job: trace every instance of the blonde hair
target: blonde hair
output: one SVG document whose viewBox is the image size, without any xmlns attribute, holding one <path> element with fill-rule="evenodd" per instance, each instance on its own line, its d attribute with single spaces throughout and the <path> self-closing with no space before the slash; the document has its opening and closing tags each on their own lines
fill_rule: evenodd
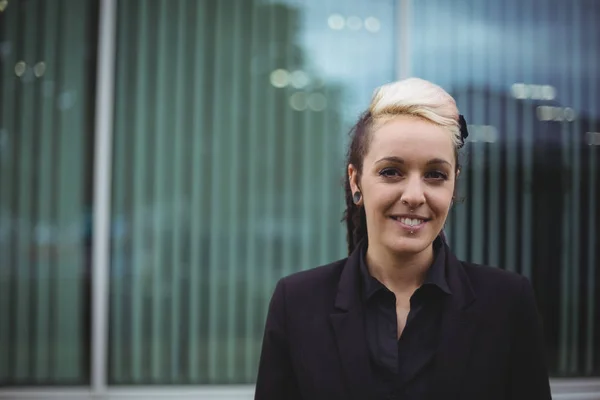
<svg viewBox="0 0 600 400">
<path fill-rule="evenodd" d="M 378 127 L 399 115 L 410 115 L 418 117 L 448 129 L 452 136 L 452 140 L 455 146 L 459 147 L 461 143 L 459 120 L 459 112 L 455 100 L 441 87 L 428 81 L 417 78 L 410 78 L 384 85 L 375 90 L 369 109 L 372 120 L 372 129 Z"/>
</svg>

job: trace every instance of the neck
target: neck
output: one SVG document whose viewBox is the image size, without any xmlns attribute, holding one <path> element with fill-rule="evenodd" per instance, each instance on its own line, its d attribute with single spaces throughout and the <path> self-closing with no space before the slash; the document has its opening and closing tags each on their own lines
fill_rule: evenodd
<svg viewBox="0 0 600 400">
<path fill-rule="evenodd" d="M 394 293 L 411 293 L 422 284 L 429 268 L 433 262 L 434 256 L 432 244 L 422 251 L 418 253 L 408 254 L 394 254 L 381 248 L 374 246 L 369 243 L 366 256 L 366 261 L 370 274 L 378 280 Z"/>
</svg>

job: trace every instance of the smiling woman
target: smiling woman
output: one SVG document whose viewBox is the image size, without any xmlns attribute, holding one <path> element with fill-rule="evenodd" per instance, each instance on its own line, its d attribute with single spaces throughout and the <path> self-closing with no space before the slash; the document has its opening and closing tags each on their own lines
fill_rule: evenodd
<svg viewBox="0 0 600 400">
<path fill-rule="evenodd" d="M 438 86 L 420 79 L 413 78 L 383 86 L 376 91 L 368 111 L 363 114 L 353 129 L 347 162 L 347 180 L 345 185 L 348 258 L 283 278 L 276 287 L 267 318 L 255 398 L 260 400 L 277 399 L 453 398 L 468 399 L 551 399 L 541 329 L 532 288 L 527 279 L 510 272 L 457 260 L 446 243 L 442 231 L 452 204 L 459 174 L 458 153 L 467 135 L 465 122 L 451 96 Z"/>
</svg>

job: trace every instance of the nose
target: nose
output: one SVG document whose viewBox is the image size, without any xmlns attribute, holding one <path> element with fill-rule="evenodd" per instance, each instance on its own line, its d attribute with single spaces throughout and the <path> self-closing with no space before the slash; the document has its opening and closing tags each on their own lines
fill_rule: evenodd
<svg viewBox="0 0 600 400">
<path fill-rule="evenodd" d="M 401 202 L 406 205 L 411 209 L 415 209 L 424 204 L 425 202 L 425 195 L 422 181 L 418 175 L 412 175 L 405 180 L 405 185 L 401 197 Z"/>
</svg>

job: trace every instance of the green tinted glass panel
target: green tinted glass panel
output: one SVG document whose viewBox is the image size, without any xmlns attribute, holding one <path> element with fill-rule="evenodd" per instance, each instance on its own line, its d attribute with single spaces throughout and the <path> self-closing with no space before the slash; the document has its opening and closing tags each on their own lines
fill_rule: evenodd
<svg viewBox="0 0 600 400">
<path fill-rule="evenodd" d="M 89 383 L 89 307 L 93 130 L 93 108 L 95 60 L 95 2 L 84 0 L 15 0 L 2 2 L 4 9 L 0 14 L 0 386 L 27 385 L 76 385 Z"/>
</svg>

